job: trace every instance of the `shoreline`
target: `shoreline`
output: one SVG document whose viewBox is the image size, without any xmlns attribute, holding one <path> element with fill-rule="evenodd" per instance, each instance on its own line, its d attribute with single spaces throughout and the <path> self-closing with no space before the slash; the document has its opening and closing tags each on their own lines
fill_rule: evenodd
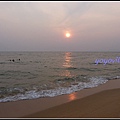
<svg viewBox="0 0 120 120">
<path fill-rule="evenodd" d="M 120 97 L 118 97 L 120 92 L 120 88 L 118 89 L 106 90 L 89 96 L 66 103 L 63 104 L 58 106 L 53 107 L 43 111 L 39 112 L 26 116 L 24 117 L 29 118 L 119 118 L 120 116 L 120 105 L 119 100 L 120 102 Z"/>
<path fill-rule="evenodd" d="M 73 94 L 62 95 L 50 98 L 41 98 L 29 100 L 23 100 L 12 102 L 0 103 L 0 118 L 17 118 L 21 117 L 23 118 L 32 114 L 46 110 L 52 108 L 56 106 L 56 107 L 63 104 L 68 103 L 70 103 L 70 101 L 74 101 L 73 102 L 78 99 L 79 100 L 86 98 L 88 96 L 90 96 L 97 93 L 108 90 L 120 88 L 120 79 L 116 79 L 114 80 L 110 80 L 106 83 L 93 88 L 85 89 L 82 90 L 77 92 L 71 93 Z"/>
</svg>

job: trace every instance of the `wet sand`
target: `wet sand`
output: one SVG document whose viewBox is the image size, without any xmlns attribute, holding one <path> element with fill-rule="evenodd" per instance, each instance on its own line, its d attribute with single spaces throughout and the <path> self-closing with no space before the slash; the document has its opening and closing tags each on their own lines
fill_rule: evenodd
<svg viewBox="0 0 120 120">
<path fill-rule="evenodd" d="M 95 94 L 84 98 L 80 99 L 67 103 L 51 108 L 43 111 L 32 114 L 33 115 L 26 116 L 28 119 L 28 117 L 37 118 L 35 117 L 44 118 L 42 117 L 47 118 L 119 118 L 120 116 L 120 89 L 115 89 L 111 90 L 108 90 L 98 93 Z"/>
<path fill-rule="evenodd" d="M 33 118 L 40 117 L 51 117 L 51 118 L 55 117 L 59 118 L 62 117 L 66 117 L 68 118 L 73 117 L 77 118 L 82 117 L 86 118 L 89 117 L 91 118 L 96 117 L 103 117 L 101 118 L 108 117 L 118 117 L 116 118 L 120 117 L 120 99 L 119 95 L 120 93 L 120 89 L 116 89 L 119 88 L 120 88 L 120 79 L 116 79 L 118 80 L 111 80 L 104 84 L 94 88 L 86 89 L 67 95 L 63 95 L 51 98 L 42 98 L 31 100 L 24 100 L 13 102 L 0 103 L 0 118 L 16 118 L 23 117 L 21 118 L 28 117 L 35 117 Z"/>
</svg>

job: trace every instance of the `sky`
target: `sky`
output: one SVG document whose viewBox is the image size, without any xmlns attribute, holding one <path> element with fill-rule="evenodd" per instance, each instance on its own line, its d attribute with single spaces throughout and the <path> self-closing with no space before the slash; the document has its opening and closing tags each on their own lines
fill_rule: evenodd
<svg viewBox="0 0 120 120">
<path fill-rule="evenodd" d="M 0 51 L 120 51 L 120 2 L 0 2 Z M 66 33 L 70 33 L 69 37 L 66 37 Z"/>
</svg>

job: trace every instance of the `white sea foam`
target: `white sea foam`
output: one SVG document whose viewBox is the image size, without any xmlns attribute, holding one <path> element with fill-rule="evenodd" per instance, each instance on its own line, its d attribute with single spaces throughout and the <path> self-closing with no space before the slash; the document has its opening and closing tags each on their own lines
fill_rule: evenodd
<svg viewBox="0 0 120 120">
<path fill-rule="evenodd" d="M 29 99 L 34 99 L 44 97 L 52 97 L 65 94 L 69 94 L 73 92 L 79 91 L 86 88 L 90 88 L 97 87 L 98 85 L 106 83 L 108 80 L 104 78 L 100 77 L 91 77 L 89 80 L 91 81 L 87 82 L 79 82 L 78 84 L 69 86 L 70 87 L 60 87 L 53 89 L 48 90 L 44 90 L 38 91 L 36 87 L 36 91 L 35 89 L 30 91 L 27 91 L 23 94 L 19 94 L 12 96 L 10 96 L 3 98 L 0 99 L 0 102 L 2 102 L 15 101 Z"/>
</svg>

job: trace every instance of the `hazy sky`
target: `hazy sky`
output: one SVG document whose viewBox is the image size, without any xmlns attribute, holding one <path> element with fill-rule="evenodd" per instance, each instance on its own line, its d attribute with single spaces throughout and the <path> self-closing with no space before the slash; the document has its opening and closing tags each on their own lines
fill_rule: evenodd
<svg viewBox="0 0 120 120">
<path fill-rule="evenodd" d="M 0 51 L 120 51 L 120 2 L 0 2 Z M 65 35 L 67 31 L 72 35 L 67 39 Z"/>
</svg>

